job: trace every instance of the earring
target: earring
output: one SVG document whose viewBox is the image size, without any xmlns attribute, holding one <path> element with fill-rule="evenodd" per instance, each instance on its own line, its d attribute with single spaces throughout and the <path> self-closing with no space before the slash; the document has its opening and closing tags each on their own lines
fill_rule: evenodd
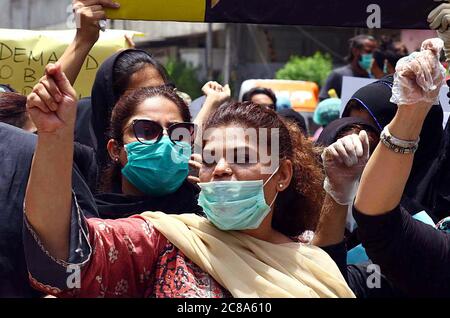
<svg viewBox="0 0 450 318">
<path fill-rule="evenodd" d="M 116 163 L 119 162 L 119 158 L 116 157 L 114 160 Z"/>
<path fill-rule="evenodd" d="M 280 189 L 283 188 L 283 184 L 279 184 L 279 187 Z"/>
</svg>

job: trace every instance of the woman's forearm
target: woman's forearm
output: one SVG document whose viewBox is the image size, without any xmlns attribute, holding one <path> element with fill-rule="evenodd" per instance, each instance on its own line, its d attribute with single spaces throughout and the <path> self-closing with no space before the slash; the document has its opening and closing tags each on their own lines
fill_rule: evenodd
<svg viewBox="0 0 450 318">
<path fill-rule="evenodd" d="M 75 82 L 82 68 L 86 58 L 91 50 L 95 43 L 83 39 L 77 32 L 77 33 L 73 41 L 68 47 L 63 54 L 59 60 L 60 65 L 61 63 L 62 70 L 66 75 L 71 84 L 74 85 Z"/>
<path fill-rule="evenodd" d="M 207 97 L 200 111 L 193 122 L 199 127 L 201 127 L 205 121 L 206 121 L 209 116 L 220 104 L 216 99 Z"/>
<path fill-rule="evenodd" d="M 329 194 L 327 194 L 324 201 L 319 222 L 312 244 L 320 247 L 324 247 L 338 244 L 343 242 L 344 238 L 346 221 L 348 206 L 339 205 L 339 204 L 335 202 Z"/>
<path fill-rule="evenodd" d="M 210 114 L 214 112 L 220 104 L 216 99 L 207 97 L 200 111 L 194 121 L 194 123 L 198 128 L 199 130 L 196 135 L 195 142 L 196 145 L 200 145 L 197 147 L 201 147 L 202 143 L 203 125 L 210 115 Z"/>
<path fill-rule="evenodd" d="M 362 213 L 368 215 L 379 215 L 387 213 L 399 205 L 402 196 L 412 167 L 414 156 L 411 154 L 402 154 L 396 153 L 380 143 L 371 157 L 363 173 L 355 203 L 356 209 Z M 388 127 L 392 135 L 400 139 L 407 140 L 417 140 L 421 132 L 422 126 L 428 112 L 427 107 L 400 106 L 396 115 Z"/>
<path fill-rule="evenodd" d="M 42 242 L 51 255 L 62 260 L 66 260 L 68 256 L 72 197 L 72 189 L 73 137 L 73 131 L 62 131 L 57 134 L 40 134 L 34 156 L 25 199 L 25 206 L 26 216 L 28 221 L 40 238 Z"/>
</svg>

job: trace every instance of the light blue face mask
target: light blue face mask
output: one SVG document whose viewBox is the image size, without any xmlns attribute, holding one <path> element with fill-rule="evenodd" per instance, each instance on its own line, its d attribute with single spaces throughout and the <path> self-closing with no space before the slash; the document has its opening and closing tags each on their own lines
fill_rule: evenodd
<svg viewBox="0 0 450 318">
<path fill-rule="evenodd" d="M 128 181 L 141 191 L 146 194 L 154 196 L 160 196 L 172 193 L 178 190 L 188 175 L 189 169 L 188 163 L 192 153 L 191 146 L 187 143 L 180 143 L 174 144 L 168 136 L 163 136 L 159 142 L 149 145 L 138 142 L 134 142 L 126 145 L 125 147 L 128 157 L 128 162 L 122 170 L 122 173 Z"/>
<path fill-rule="evenodd" d="M 273 204 L 277 198 L 277 194 L 270 205 L 266 203 L 264 195 L 264 187 L 276 172 L 264 183 L 262 180 L 250 181 L 225 181 L 219 182 L 199 183 L 201 190 L 198 201 L 208 219 L 218 228 L 225 231 L 232 230 L 240 230 L 257 229 L 269 213 Z"/>
<path fill-rule="evenodd" d="M 373 54 L 363 54 L 358 62 L 361 68 L 367 71 L 369 71 L 372 65 L 373 58 Z"/>
</svg>

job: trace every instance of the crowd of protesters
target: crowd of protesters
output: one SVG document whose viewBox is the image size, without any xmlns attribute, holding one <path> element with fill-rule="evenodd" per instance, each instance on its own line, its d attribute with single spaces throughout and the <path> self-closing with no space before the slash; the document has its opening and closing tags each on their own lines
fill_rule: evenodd
<svg viewBox="0 0 450 318">
<path fill-rule="evenodd" d="M 270 89 L 258 87 L 247 92 L 241 101 L 233 101 L 230 86 L 212 82 L 204 84 L 201 107 L 193 119 L 189 97 L 178 91 L 163 66 L 148 51 L 126 49 L 109 57 L 98 70 L 90 98 L 79 99 L 73 85 L 87 56 L 99 37 L 99 21 L 105 18 L 105 8 L 118 8 L 111 0 L 78 0 L 73 3 L 82 20 L 75 38 L 57 63 L 47 65 L 44 75 L 28 96 L 21 96 L 10 87 L 2 84 L 0 95 L 0 297 L 191 297 L 208 298 L 231 297 L 331 297 L 354 298 L 427 296 L 450 297 L 450 126 L 443 127 L 443 109 L 438 95 L 445 82 L 445 69 L 441 63 L 441 50 L 450 58 L 450 4 L 439 5 L 428 17 L 431 27 L 438 30 L 438 38 L 425 41 L 420 51 L 409 54 L 402 43 L 361 35 L 351 39 L 348 64 L 333 71 L 323 87 L 313 119 L 320 129 L 309 132 L 307 120 Z M 358 90 L 341 110 L 342 76 L 373 77 L 376 81 Z M 362 259 L 353 262 L 356 252 Z M 428 222 L 418 216 L 426 214 Z"/>
</svg>

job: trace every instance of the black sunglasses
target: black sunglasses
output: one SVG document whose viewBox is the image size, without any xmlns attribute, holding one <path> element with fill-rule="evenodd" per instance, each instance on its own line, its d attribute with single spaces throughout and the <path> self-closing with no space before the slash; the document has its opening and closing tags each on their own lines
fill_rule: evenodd
<svg viewBox="0 0 450 318">
<path fill-rule="evenodd" d="M 132 124 L 125 129 L 125 130 L 132 126 L 134 135 L 140 143 L 149 145 L 154 144 L 160 141 L 163 136 L 164 131 L 166 130 L 169 138 L 174 144 L 185 143 L 189 144 L 191 147 L 193 144 L 195 139 L 196 125 L 193 123 L 183 122 L 179 123 L 175 123 L 171 125 L 166 129 L 161 126 L 158 122 L 151 120 L 141 119 L 133 120 Z"/>
</svg>

